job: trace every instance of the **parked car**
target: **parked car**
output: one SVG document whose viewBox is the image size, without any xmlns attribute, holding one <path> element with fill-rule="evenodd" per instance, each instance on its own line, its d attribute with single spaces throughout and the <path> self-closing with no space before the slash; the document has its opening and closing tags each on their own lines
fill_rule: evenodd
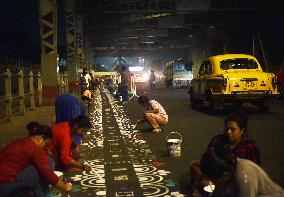
<svg viewBox="0 0 284 197">
<path fill-rule="evenodd" d="M 277 76 L 279 84 L 279 89 L 280 97 L 283 98 L 284 98 L 284 69 L 280 71 L 279 72 L 274 74 Z"/>
<path fill-rule="evenodd" d="M 243 102 L 250 102 L 257 105 L 261 110 L 265 111 L 269 109 L 267 102 L 268 99 L 279 96 L 277 77 L 272 73 L 263 72 L 262 68 L 256 58 L 252 56 L 243 54 L 226 54 L 210 57 L 202 62 L 198 75 L 192 79 L 190 86 L 190 94 L 191 104 L 193 108 L 200 104 L 204 104 L 207 100 L 211 109 L 216 110 L 221 109 L 225 103 L 235 103 L 240 104 Z"/>
</svg>

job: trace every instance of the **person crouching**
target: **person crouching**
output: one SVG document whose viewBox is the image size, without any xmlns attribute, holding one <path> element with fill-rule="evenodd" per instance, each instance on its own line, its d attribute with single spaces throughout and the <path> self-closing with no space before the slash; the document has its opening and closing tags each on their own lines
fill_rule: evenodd
<svg viewBox="0 0 284 197">
<path fill-rule="evenodd" d="M 33 192 L 33 196 L 41 197 L 45 196 L 45 187 L 47 183 L 51 184 L 58 188 L 68 192 L 72 190 L 72 184 L 59 179 L 59 177 L 54 173 L 53 169 L 49 165 L 47 152 L 44 149 L 46 145 L 52 137 L 52 133 L 51 129 L 47 126 L 43 125 L 39 125 L 30 132 L 30 137 L 26 137 L 18 139 L 12 142 L 5 147 L 0 151 L 0 193 L 2 197 L 10 196 L 14 196 L 20 192 L 28 188 Z"/>
<path fill-rule="evenodd" d="M 168 116 L 166 112 L 160 103 L 159 103 L 155 100 L 149 100 L 147 96 L 140 96 L 138 99 L 138 103 L 142 106 L 146 108 L 146 110 L 143 115 L 144 115 L 142 120 L 138 120 L 137 123 L 138 124 L 145 123 L 143 122 L 148 122 L 151 126 L 153 129 L 152 131 L 156 133 L 160 132 L 161 130 L 160 125 L 166 125 L 168 122 Z"/>
</svg>

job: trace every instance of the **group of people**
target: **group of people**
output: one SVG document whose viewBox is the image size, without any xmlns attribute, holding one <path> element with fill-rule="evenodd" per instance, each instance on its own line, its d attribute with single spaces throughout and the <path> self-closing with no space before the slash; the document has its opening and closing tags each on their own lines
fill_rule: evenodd
<svg viewBox="0 0 284 197">
<path fill-rule="evenodd" d="M 32 192 L 33 196 L 41 197 L 45 196 L 48 188 L 48 184 L 54 185 L 56 187 L 69 192 L 72 190 L 72 184 L 60 179 L 55 173 L 54 170 L 64 171 L 71 167 L 75 167 L 84 170 L 90 170 L 90 167 L 78 161 L 78 158 L 72 156 L 72 136 L 80 136 L 92 126 L 88 117 L 83 115 L 81 115 L 71 120 L 56 124 L 51 127 L 35 122 L 30 122 L 27 126 L 28 134 L 29 136 L 14 141 L 9 144 L 0 151 L 0 192 L 1 196 L 16 196 L 25 192 Z M 73 147 L 75 150 L 77 145 Z"/>
<path fill-rule="evenodd" d="M 97 89 L 100 85 L 101 81 L 100 83 L 99 79 L 94 77 L 92 73 L 92 72 L 87 73 L 87 69 L 83 69 L 83 71 L 80 77 L 80 85 L 81 93 L 82 95 L 84 91 L 88 90 L 92 91 Z"/>
<path fill-rule="evenodd" d="M 48 189 L 48 183 L 67 192 L 72 191 L 72 184 L 61 179 L 56 175 L 54 171 L 65 171 L 73 167 L 83 170 L 91 170 L 91 167 L 79 161 L 80 155 L 80 145 L 82 136 L 87 130 L 91 128 L 91 123 L 88 114 L 88 109 L 93 95 L 86 90 L 81 97 L 68 93 L 57 96 L 55 104 L 55 111 L 56 117 L 55 124 L 50 127 L 33 121 L 27 124 L 28 136 L 12 142 L 5 147 L 0 152 L 0 196 L 17 196 L 17 194 L 30 193 L 34 196 L 41 197 L 45 196 Z"/>
<path fill-rule="evenodd" d="M 12 142 L 5 147 L 0 152 L 0 192 L 1 196 L 16 196 L 20 192 L 25 192 L 27 188 L 35 196 L 44 196 L 48 188 L 48 184 L 52 184 L 56 187 L 68 192 L 72 190 L 72 184 L 60 179 L 54 172 L 54 170 L 67 171 L 71 166 L 83 170 L 91 170 L 90 166 L 80 162 L 80 145 L 83 134 L 91 127 L 91 123 L 88 117 L 88 111 L 93 94 L 89 90 L 85 90 L 81 97 L 71 94 L 61 94 L 56 98 L 55 107 L 56 119 L 55 124 L 50 127 L 36 122 L 30 122 L 27 126 L 28 136 Z M 224 132 L 211 139 L 205 152 L 200 160 L 195 160 L 191 162 L 191 180 L 189 186 L 189 196 L 196 197 L 206 194 L 205 187 L 215 187 L 211 196 L 220 197 L 254 197 L 258 196 L 277 197 L 284 197 L 284 192 L 281 187 L 272 181 L 266 173 L 260 166 L 261 162 L 259 147 L 256 141 L 248 137 L 247 124 L 248 126 L 248 116 L 243 112 L 239 111 L 227 116 L 224 122 Z M 163 106 L 157 100 L 151 100 L 146 96 L 139 96 L 138 102 L 145 110 L 141 119 L 136 122 L 138 124 L 147 123 L 152 127 L 152 132 L 157 133 L 161 132 L 161 126 L 168 124 L 168 116 Z"/>
<path fill-rule="evenodd" d="M 209 195 L 219 197 L 258 197 L 262 196 L 271 197 L 284 197 L 284 192 L 281 187 L 272 181 L 264 170 L 260 167 L 261 163 L 260 150 L 257 142 L 248 137 L 247 127 L 248 123 L 248 117 L 243 111 L 238 111 L 227 116 L 224 122 L 224 132 L 212 138 L 209 143 L 207 149 L 200 160 L 193 160 L 190 167 L 191 175 L 191 180 L 189 184 L 189 197 L 209 196 L 205 188 L 211 187 L 215 187 L 214 192 Z M 138 99 L 138 103 L 146 109 L 143 114 L 143 118 L 137 121 L 137 125 L 146 122 L 150 125 L 155 133 L 161 132 L 161 126 L 168 124 L 168 116 L 161 104 L 154 100 L 149 100 L 147 96 L 140 96 Z"/>
<path fill-rule="evenodd" d="M 206 193 L 203 188 L 214 185 L 215 188 L 211 196 L 222 197 L 258 197 L 262 196 L 273 197 L 279 197 L 284 196 L 284 192 L 281 187 L 274 183 L 260 166 L 260 154 L 259 147 L 256 141 L 248 137 L 247 129 L 248 119 L 246 114 L 242 112 L 235 112 L 227 117 L 224 122 L 224 131 L 223 133 L 212 138 L 207 149 L 200 160 L 196 160 L 192 161 L 191 166 L 190 196 L 196 197 Z"/>
</svg>

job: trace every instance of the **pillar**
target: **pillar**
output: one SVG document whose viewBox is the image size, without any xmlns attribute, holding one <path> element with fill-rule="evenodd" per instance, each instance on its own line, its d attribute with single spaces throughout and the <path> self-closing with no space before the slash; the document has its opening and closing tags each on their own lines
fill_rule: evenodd
<svg viewBox="0 0 284 197">
<path fill-rule="evenodd" d="M 76 57 L 76 38 L 75 19 L 74 0 L 66 0 L 64 4 L 64 6 L 66 17 L 66 24 L 67 48 L 67 61 L 69 77 L 70 77 L 69 80 L 71 83 L 74 83 L 77 79 Z"/>
<path fill-rule="evenodd" d="M 57 77 L 57 11 L 56 0 L 40 0 L 39 12 L 40 22 L 41 44 L 41 65 L 42 85 L 43 105 L 54 105 L 55 99 L 59 92 L 58 82 Z"/>
<path fill-rule="evenodd" d="M 192 57 L 193 65 L 193 73 L 194 77 L 198 74 L 200 66 L 203 60 L 206 58 L 204 49 L 196 47 L 190 51 L 191 55 L 190 56 Z"/>
<path fill-rule="evenodd" d="M 84 56 L 83 47 L 84 49 L 83 42 L 83 21 L 82 16 L 76 16 L 76 50 L 77 64 L 77 68 L 87 68 L 87 65 L 84 64 Z"/>
</svg>

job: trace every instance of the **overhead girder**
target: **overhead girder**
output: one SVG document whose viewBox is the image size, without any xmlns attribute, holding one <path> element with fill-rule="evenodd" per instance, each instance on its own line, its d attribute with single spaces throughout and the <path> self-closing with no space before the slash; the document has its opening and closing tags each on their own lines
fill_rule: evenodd
<svg viewBox="0 0 284 197">
<path fill-rule="evenodd" d="M 140 47 L 130 48 L 93 48 L 93 51 L 95 55 L 100 56 L 117 56 L 117 54 L 120 54 L 122 56 L 134 56 L 138 54 L 142 54 L 145 55 L 149 54 L 153 55 L 153 53 L 159 53 L 165 51 L 181 49 L 189 49 L 193 47 L 192 45 L 179 45 L 177 46 L 173 45 L 169 45 L 167 46 L 163 46 L 155 48 L 149 48 L 151 47 L 145 48 Z"/>
<path fill-rule="evenodd" d="M 78 13 L 87 16 L 91 16 L 95 13 L 112 14 L 112 13 L 119 14 L 146 13 L 144 14 L 153 13 L 158 13 L 168 11 L 174 12 L 175 10 L 176 4 L 175 6 L 176 0 L 151 0 L 143 1 L 145 0 L 135 1 L 113 1 L 109 2 L 105 0 L 95 0 L 97 1 L 89 0 L 83 0 L 79 1 L 78 2 Z"/>
<path fill-rule="evenodd" d="M 124 50 L 132 49 L 139 50 L 154 50 L 158 48 L 171 45 L 175 47 L 184 47 L 184 42 L 189 42 L 188 36 L 193 35 L 198 35 L 205 32 L 205 27 L 214 26 L 218 26 L 221 28 L 230 26 L 247 24 L 252 25 L 262 24 L 264 22 L 270 23 L 275 16 L 283 16 L 282 10 L 277 7 L 271 6 L 266 7 L 262 1 L 252 0 L 255 3 L 246 3 L 242 0 L 225 1 L 219 0 L 201 0 L 197 1 L 177 0 L 150 0 L 146 1 L 142 0 L 95 0 L 80 0 L 83 2 L 77 11 L 87 18 L 84 23 L 84 28 L 93 47 L 100 47 L 115 48 L 115 50 L 120 47 Z M 149 43 L 145 43 L 147 36 L 150 36 Z M 191 44 L 186 44 L 186 47 Z"/>
</svg>

